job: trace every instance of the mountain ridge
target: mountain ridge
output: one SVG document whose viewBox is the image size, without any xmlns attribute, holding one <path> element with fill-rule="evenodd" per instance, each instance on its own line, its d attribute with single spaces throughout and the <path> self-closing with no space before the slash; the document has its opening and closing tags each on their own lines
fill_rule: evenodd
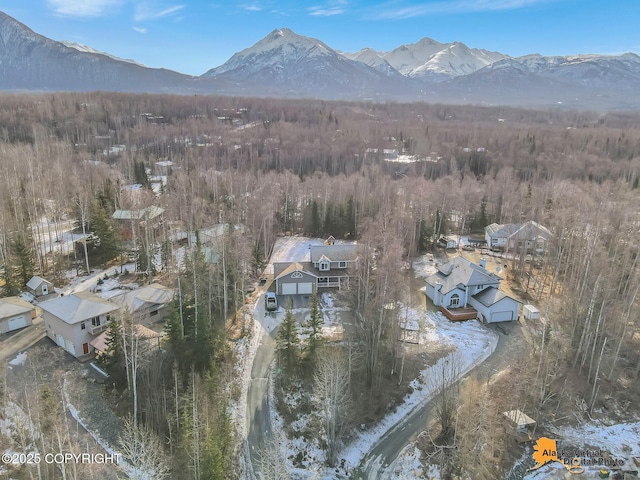
<svg viewBox="0 0 640 480">
<path fill-rule="evenodd" d="M 339 52 L 318 39 L 301 35 L 288 28 L 275 29 L 253 45 L 238 52 L 221 65 L 210 69 L 200 76 L 192 76 L 166 69 L 149 68 L 133 60 L 125 60 L 85 45 L 56 41 L 41 35 L 0 11 L 0 89 L 27 91 L 87 91 L 96 90 L 157 93 L 240 95 L 387 101 L 419 101 L 548 107 L 561 105 L 573 108 L 610 109 L 640 109 L 640 56 L 631 52 L 620 55 L 581 54 L 566 56 L 547 56 L 532 54 L 518 57 L 467 46 L 460 42 L 442 43 L 427 37 L 382 53 L 368 47 L 356 52 Z"/>
</svg>

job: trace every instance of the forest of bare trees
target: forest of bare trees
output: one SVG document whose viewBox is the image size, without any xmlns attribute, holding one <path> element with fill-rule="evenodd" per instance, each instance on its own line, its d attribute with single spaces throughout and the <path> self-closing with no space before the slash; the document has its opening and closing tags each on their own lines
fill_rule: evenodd
<svg viewBox="0 0 640 480">
<path fill-rule="evenodd" d="M 381 375 L 380 359 L 397 358 L 389 332 L 386 305 L 397 300 L 403 262 L 433 248 L 434 239 L 445 233 L 483 235 L 484 225 L 536 220 L 554 233 L 551 246 L 540 263 L 515 258 L 509 272 L 523 297 L 541 305 L 550 324 L 538 349 L 531 355 L 526 400 L 539 407 L 572 388 L 580 390 L 588 409 L 615 390 L 621 402 L 637 405 L 640 350 L 638 245 L 640 238 L 640 115 L 628 113 L 597 114 L 592 112 L 416 104 L 338 102 L 219 97 L 72 93 L 0 96 L 0 273 L 5 296 L 19 293 L 33 273 L 45 275 L 61 287 L 66 270 L 90 270 L 97 265 L 116 264 L 123 251 L 112 216 L 115 209 L 163 207 L 165 230 L 156 243 L 167 243 L 170 233 L 179 229 L 196 232 L 214 224 L 242 225 L 242 231 L 228 233 L 218 267 L 207 267 L 196 253 L 190 256 L 179 283 L 174 256 L 165 252 L 164 272 L 181 293 L 168 326 L 171 360 L 140 367 L 136 415 L 145 426 L 141 431 L 134 420 L 127 430 L 129 436 L 169 438 L 173 469 L 193 478 L 236 478 L 235 454 L 225 410 L 229 397 L 222 385 L 230 381 L 225 324 L 243 303 L 245 287 L 258 278 L 278 235 L 289 233 L 359 240 L 365 250 L 364 264 L 345 299 L 355 314 L 359 338 L 359 387 L 375 392 Z M 57 229 L 66 222 L 75 222 L 77 233 L 91 232 L 100 239 L 99 247 L 89 251 L 86 243 L 69 256 L 56 247 Z M 344 381 L 342 359 L 333 370 L 319 370 L 315 380 L 321 390 L 324 376 L 336 375 Z M 461 444 L 473 443 L 471 419 L 461 419 Z M 412 160 L 403 163 L 384 158 L 384 148 Z M 486 411 L 494 400 L 467 394 Z M 157 162 L 171 162 L 169 170 L 159 175 Z M 151 187 L 154 177 L 162 177 L 154 192 Z M 581 381 L 568 386 L 567 374 Z M 327 422 L 326 429 L 340 430 L 336 423 Z M 469 456 L 460 459 L 461 464 L 477 461 Z M 134 195 L 126 186 L 140 184 Z M 221 476 L 206 476 L 215 467 Z M 146 275 L 151 273 L 147 248 Z"/>
</svg>

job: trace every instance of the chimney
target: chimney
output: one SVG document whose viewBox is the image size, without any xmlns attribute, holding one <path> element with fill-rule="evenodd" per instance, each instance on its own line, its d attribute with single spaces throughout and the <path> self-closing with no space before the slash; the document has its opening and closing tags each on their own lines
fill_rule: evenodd
<svg viewBox="0 0 640 480">
<path fill-rule="evenodd" d="M 486 260 L 485 258 L 481 258 L 479 262 L 479 266 L 485 269 L 486 269 Z"/>
</svg>

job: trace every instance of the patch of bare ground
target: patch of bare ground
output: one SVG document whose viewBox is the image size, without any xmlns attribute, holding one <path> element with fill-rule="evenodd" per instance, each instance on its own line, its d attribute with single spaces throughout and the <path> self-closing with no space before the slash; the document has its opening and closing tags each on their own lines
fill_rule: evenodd
<svg viewBox="0 0 640 480">
<path fill-rule="evenodd" d="M 45 440 L 37 440 L 38 450 L 43 457 L 46 453 L 107 453 L 94 439 L 73 417 L 69 412 L 67 400 L 76 408 L 84 423 L 92 430 L 99 431 L 102 438 L 107 439 L 112 446 L 117 446 L 117 442 L 120 426 L 104 399 L 104 386 L 93 382 L 92 373 L 87 374 L 90 364 L 83 364 L 69 355 L 45 337 L 26 351 L 27 357 L 23 365 L 10 365 L 6 367 L 6 392 L 5 401 L 14 403 L 30 416 L 37 432 L 36 436 L 44 435 Z M 84 463 L 68 467 L 75 468 L 78 478 L 103 478 L 108 480 L 120 478 L 122 473 L 115 464 Z M 56 478 L 61 473 L 48 470 L 56 465 L 47 465 L 41 464 L 39 472 L 35 466 L 11 469 L 11 478 L 21 479 L 34 478 Z M 46 430 L 52 421 L 68 439 L 61 449 L 53 446 L 46 440 L 51 433 Z M 63 405 L 67 408 L 62 416 L 58 407 L 53 407 L 53 414 L 43 396 L 46 391 L 50 392 L 52 405 Z M 19 453 L 14 442 L 3 437 L 2 448 L 10 448 Z"/>
</svg>

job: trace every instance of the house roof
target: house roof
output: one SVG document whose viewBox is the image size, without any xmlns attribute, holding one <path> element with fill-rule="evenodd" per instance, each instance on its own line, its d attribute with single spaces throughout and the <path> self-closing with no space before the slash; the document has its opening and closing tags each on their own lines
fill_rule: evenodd
<svg viewBox="0 0 640 480">
<path fill-rule="evenodd" d="M 426 280 L 428 284 L 434 286 L 438 283 L 442 285 L 441 292 L 446 293 L 454 289 L 459 286 L 499 284 L 501 278 L 482 267 L 473 263 L 462 256 L 457 256 L 449 262 L 439 267 L 438 271 L 434 274 L 430 275 Z"/>
<path fill-rule="evenodd" d="M 164 305 L 170 302 L 173 298 L 174 294 L 174 290 L 158 283 L 154 283 L 141 288 L 130 291 L 110 298 L 111 301 L 122 307 L 127 307 L 130 312 L 135 312 L 147 306 Z"/>
<path fill-rule="evenodd" d="M 531 239 L 541 237 L 548 239 L 552 234 L 547 228 L 534 221 L 528 221 L 522 224 L 500 224 L 494 223 L 486 227 L 485 230 L 492 238 L 509 238 L 515 236 L 522 239 Z"/>
<path fill-rule="evenodd" d="M 63 296 L 40 303 L 39 305 L 44 311 L 49 313 L 69 324 L 75 324 L 100 315 L 104 315 L 112 312 L 118 310 L 118 306 L 98 296 L 91 293 L 82 291 L 67 296 Z"/>
<path fill-rule="evenodd" d="M 472 297 L 485 306 L 490 307 L 505 298 L 510 298 L 517 302 L 517 301 L 503 292 L 497 288 L 494 287 L 490 287 L 474 295 Z"/>
<path fill-rule="evenodd" d="M 142 325 L 136 324 L 133 326 L 135 331 L 134 335 L 138 338 L 142 340 L 147 340 L 155 338 L 161 338 L 165 334 L 156 332 Z M 109 332 L 106 330 L 101 333 L 89 343 L 93 347 L 100 352 L 105 352 L 107 347 L 107 338 Z"/>
<path fill-rule="evenodd" d="M 164 212 L 164 209 L 156 206 L 151 206 L 143 209 L 133 210 L 116 210 L 113 215 L 113 218 L 117 220 L 150 220 L 156 218 Z"/>
<path fill-rule="evenodd" d="M 530 425 L 535 425 L 536 421 L 521 411 L 519 410 L 511 410 L 503 412 L 503 415 L 513 422 L 516 426 L 520 427 L 524 427 Z"/>
<path fill-rule="evenodd" d="M 52 283 L 38 276 L 34 276 L 27 282 L 26 286 L 30 289 L 34 290 L 36 289 L 43 283 L 51 284 Z"/>
<path fill-rule="evenodd" d="M 278 275 L 276 279 L 279 279 L 294 272 L 298 271 L 311 276 L 316 277 L 318 276 L 304 267 L 302 264 L 297 262 L 295 262 L 290 265 Z"/>
<path fill-rule="evenodd" d="M 323 255 L 324 256 L 331 261 L 354 261 L 358 255 L 358 244 L 336 244 L 332 245 L 314 245 L 310 246 L 310 254 L 312 263 L 317 263 Z"/>
<path fill-rule="evenodd" d="M 26 301 L 18 297 L 7 297 L 3 298 L 0 298 L 0 319 L 11 317 L 32 311 L 35 307 Z"/>
</svg>

